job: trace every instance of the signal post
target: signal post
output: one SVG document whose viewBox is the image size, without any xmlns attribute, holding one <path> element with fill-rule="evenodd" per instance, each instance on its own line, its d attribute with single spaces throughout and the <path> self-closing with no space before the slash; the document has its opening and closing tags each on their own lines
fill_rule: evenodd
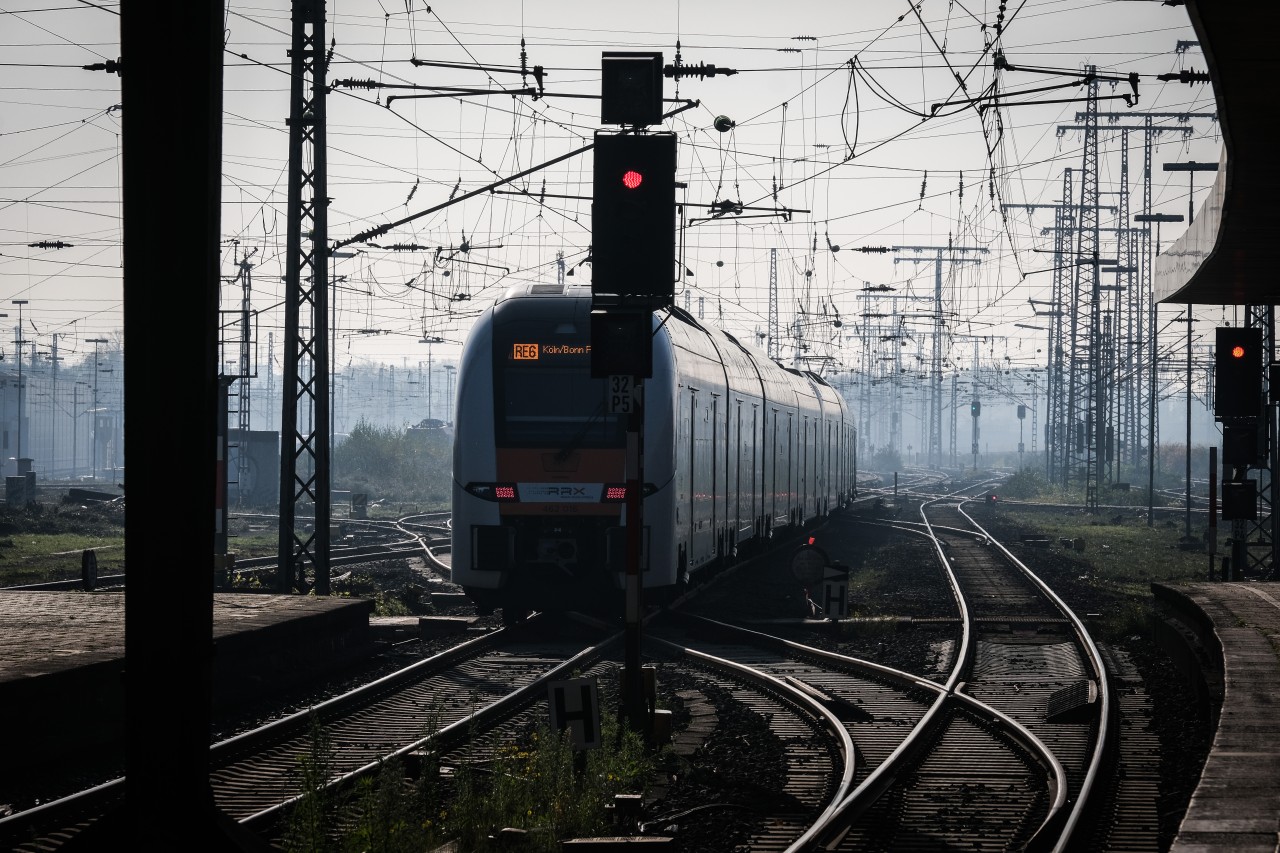
<svg viewBox="0 0 1280 853">
<path fill-rule="evenodd" d="M 1224 566 L 1224 580 L 1239 579 L 1248 564 L 1247 521 L 1257 520 L 1257 480 L 1247 477 L 1249 467 L 1258 467 L 1266 448 L 1266 432 L 1261 429 L 1264 408 L 1262 396 L 1263 344 L 1262 329 L 1218 327 L 1215 331 L 1215 376 L 1214 415 L 1223 425 L 1221 517 L 1231 522 L 1230 567 Z"/>
<path fill-rule="evenodd" d="M 592 377 L 608 379 L 606 407 L 611 413 L 627 415 L 627 446 L 625 510 L 626 544 L 622 710 L 633 729 L 648 735 L 651 730 L 641 659 L 641 614 L 643 602 L 643 562 L 650 557 L 643 520 L 644 480 L 644 425 L 643 380 L 652 376 L 653 311 L 671 307 L 674 299 L 676 138 L 673 133 L 644 133 L 645 128 L 662 121 L 662 53 L 615 52 L 602 54 L 602 123 L 630 127 L 630 132 L 596 133 L 593 176 L 591 358 Z"/>
</svg>

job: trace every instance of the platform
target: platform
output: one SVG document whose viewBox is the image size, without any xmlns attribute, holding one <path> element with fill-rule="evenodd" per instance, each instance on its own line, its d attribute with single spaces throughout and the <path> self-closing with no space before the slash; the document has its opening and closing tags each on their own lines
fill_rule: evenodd
<svg viewBox="0 0 1280 853">
<path fill-rule="evenodd" d="M 1152 584 L 1157 603 L 1165 615 L 1164 630 L 1175 632 L 1188 656 L 1184 662 L 1197 664 L 1203 677 L 1201 686 L 1211 700 L 1220 700 L 1215 736 L 1200 779 L 1171 849 L 1172 853 L 1200 853 L 1204 851 L 1280 851 L 1280 584 L 1243 583 L 1202 583 L 1173 586 Z"/>
<path fill-rule="evenodd" d="M 121 739 L 124 708 L 124 593 L 46 592 L 0 592 L 0 731 L 23 734 L 6 752 L 6 764 L 83 748 L 108 747 Z M 354 662 L 372 650 L 369 622 L 374 603 L 361 599 L 287 595 L 214 593 L 214 711 L 230 711 L 249 700 L 298 685 L 328 669 Z"/>
</svg>

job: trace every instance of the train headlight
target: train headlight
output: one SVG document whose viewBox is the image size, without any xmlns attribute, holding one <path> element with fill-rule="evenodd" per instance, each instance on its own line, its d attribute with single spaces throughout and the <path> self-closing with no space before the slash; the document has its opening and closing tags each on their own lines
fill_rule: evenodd
<svg viewBox="0 0 1280 853">
<path fill-rule="evenodd" d="M 518 491 L 514 483 L 479 483 L 471 482 L 464 487 L 467 492 L 481 499 L 496 502 L 517 502 L 519 498 Z"/>
</svg>

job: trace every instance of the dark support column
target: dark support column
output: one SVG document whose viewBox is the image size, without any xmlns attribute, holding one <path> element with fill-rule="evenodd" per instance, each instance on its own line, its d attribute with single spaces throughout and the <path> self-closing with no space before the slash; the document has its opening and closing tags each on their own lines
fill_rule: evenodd
<svg viewBox="0 0 1280 853">
<path fill-rule="evenodd" d="M 123 160 L 125 386 L 128 519 L 126 530 L 126 698 L 127 796 L 125 808 L 82 837 L 77 846 L 87 849 L 172 850 L 196 844 L 205 849 L 239 849 L 248 845 L 230 841 L 239 829 L 215 812 L 208 771 L 211 708 L 212 592 L 214 535 L 220 210 L 223 6 L 215 0 L 175 4 L 163 9 L 164 37 L 157 37 L 157 7 L 128 0 L 121 5 Z M 171 473 L 179 462 L 184 476 L 175 481 Z"/>
</svg>

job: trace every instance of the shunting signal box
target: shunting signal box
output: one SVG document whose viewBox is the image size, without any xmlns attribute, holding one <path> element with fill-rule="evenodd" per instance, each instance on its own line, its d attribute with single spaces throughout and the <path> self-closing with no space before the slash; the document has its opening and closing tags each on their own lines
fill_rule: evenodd
<svg viewBox="0 0 1280 853">
<path fill-rule="evenodd" d="M 653 315 L 647 311 L 605 311 L 595 310 L 590 313 L 591 355 L 591 374 L 595 379 L 618 375 L 625 375 L 643 379 L 652 377 L 653 368 L 652 345 L 653 331 L 652 327 Z"/>
<path fill-rule="evenodd" d="M 1222 462 L 1230 466 L 1257 467 L 1262 461 L 1263 449 L 1260 443 L 1261 431 L 1257 421 L 1238 423 L 1223 423 Z"/>
<path fill-rule="evenodd" d="M 1262 391 L 1263 351 L 1261 329 L 1252 328 L 1220 327 L 1216 330 L 1214 416 L 1219 419 L 1260 417 L 1263 408 Z"/>
<path fill-rule="evenodd" d="M 1222 496 L 1221 517 L 1225 520 L 1257 520 L 1257 480 L 1250 480 L 1240 481 L 1227 481 L 1222 483 Z"/>
<path fill-rule="evenodd" d="M 614 52 L 602 52 L 601 123 L 608 124 L 646 126 L 660 123 L 662 119 L 662 90 L 663 56 L 661 52 Z"/>
</svg>

